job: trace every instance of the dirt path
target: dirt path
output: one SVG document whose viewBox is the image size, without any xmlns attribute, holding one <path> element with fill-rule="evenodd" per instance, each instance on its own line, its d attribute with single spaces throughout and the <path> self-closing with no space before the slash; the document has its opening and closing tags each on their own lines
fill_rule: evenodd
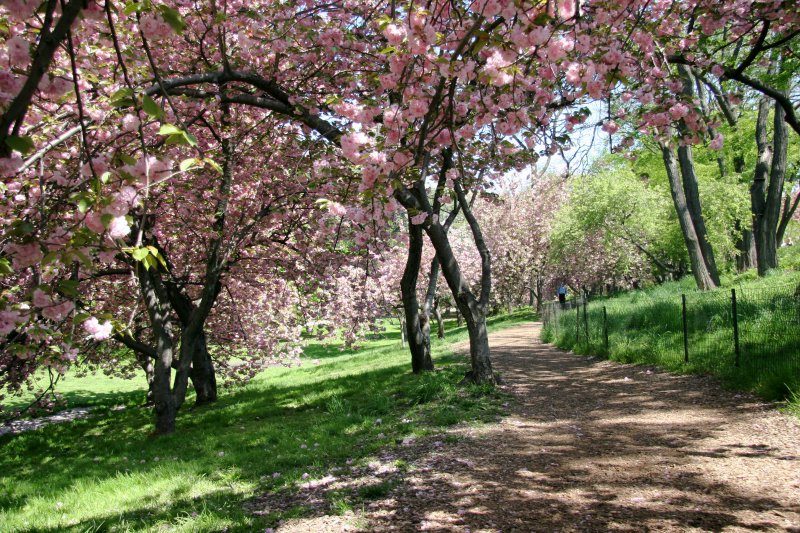
<svg viewBox="0 0 800 533">
<path fill-rule="evenodd" d="M 800 531 L 800 424 L 748 395 L 723 391 L 711 379 L 689 376 L 675 376 L 651 369 L 596 360 L 561 352 L 538 341 L 539 325 L 525 325 L 491 335 L 494 365 L 504 378 L 506 390 L 515 396 L 510 416 L 497 423 L 475 428 L 454 428 L 445 443 L 421 443 L 410 451 L 415 467 L 387 497 L 374 502 L 355 519 L 322 517 L 278 528 L 282 530 L 451 531 L 583 531 Z"/>
</svg>

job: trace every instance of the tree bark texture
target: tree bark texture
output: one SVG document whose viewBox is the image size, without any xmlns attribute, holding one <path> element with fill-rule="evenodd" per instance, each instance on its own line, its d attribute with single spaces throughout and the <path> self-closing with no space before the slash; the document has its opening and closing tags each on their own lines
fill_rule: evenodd
<svg viewBox="0 0 800 533">
<path fill-rule="evenodd" d="M 433 306 L 433 313 L 437 323 L 437 336 L 440 340 L 445 338 L 445 328 L 444 323 L 439 304 L 438 299 L 435 299 Z"/>
<path fill-rule="evenodd" d="M 213 362 L 207 348 L 207 341 L 205 332 L 202 329 L 195 340 L 195 345 L 192 351 L 192 363 L 190 371 L 190 376 L 196 395 L 196 405 L 202 405 L 215 402 L 217 399 L 217 386 Z"/>
<path fill-rule="evenodd" d="M 417 373 L 433 370 L 433 364 L 430 352 L 430 337 L 424 333 L 417 292 L 417 281 L 421 265 L 423 245 L 423 229 L 418 225 L 412 224 L 409 216 L 409 239 L 407 261 L 401 281 L 401 296 L 404 310 L 406 331 L 412 362 L 412 372 Z"/>
<path fill-rule="evenodd" d="M 138 265 L 139 284 L 142 298 L 148 313 L 155 340 L 156 350 L 153 378 L 153 397 L 155 408 L 155 434 L 166 434 L 174 432 L 177 412 L 177 406 L 171 388 L 171 377 L 174 352 L 174 344 L 170 333 L 168 311 L 163 303 L 164 299 L 159 296 L 157 282 L 151 274 L 142 265 Z"/>
<path fill-rule="evenodd" d="M 763 276 L 771 268 L 770 253 L 772 246 L 770 241 L 775 241 L 774 233 L 770 239 L 768 192 L 773 155 L 773 148 L 768 139 L 768 117 L 770 105 L 768 98 L 762 98 L 759 104 L 756 125 L 757 162 L 754 172 L 753 182 L 750 189 L 753 232 L 759 276 Z"/>
<path fill-rule="evenodd" d="M 666 144 L 662 143 L 661 148 L 662 155 L 670 185 L 671 194 L 684 238 L 693 274 L 698 287 L 702 290 L 715 289 L 718 285 L 714 280 L 703 257 L 703 247 L 697 235 L 687 204 L 677 160 L 674 149 Z"/>
</svg>

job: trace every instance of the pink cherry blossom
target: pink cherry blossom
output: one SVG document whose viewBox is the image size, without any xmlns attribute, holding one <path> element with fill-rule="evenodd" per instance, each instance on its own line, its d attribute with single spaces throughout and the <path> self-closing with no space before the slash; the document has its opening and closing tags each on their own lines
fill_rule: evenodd
<svg viewBox="0 0 800 533">
<path fill-rule="evenodd" d="M 109 235 L 112 239 L 119 239 L 127 237 L 130 233 L 131 229 L 129 224 L 124 216 L 116 216 L 110 221 L 108 229 Z"/>
<path fill-rule="evenodd" d="M 420 225 L 424 223 L 428 216 L 428 212 L 421 212 L 416 215 L 410 218 L 412 224 L 416 225 Z"/>
<path fill-rule="evenodd" d="M 402 27 L 395 24 L 390 24 L 385 27 L 383 34 L 387 39 L 390 45 L 400 45 L 406 36 L 406 29 Z"/>
<path fill-rule="evenodd" d="M 101 324 L 96 317 L 92 317 L 83 322 L 83 327 L 90 337 L 97 341 L 102 341 L 108 339 L 111 335 L 113 328 L 112 322 L 106 320 Z"/>
<path fill-rule="evenodd" d="M 717 135 L 708 145 L 709 149 L 714 150 L 721 150 L 723 146 L 723 143 L 724 139 L 722 134 L 717 134 Z"/>
</svg>

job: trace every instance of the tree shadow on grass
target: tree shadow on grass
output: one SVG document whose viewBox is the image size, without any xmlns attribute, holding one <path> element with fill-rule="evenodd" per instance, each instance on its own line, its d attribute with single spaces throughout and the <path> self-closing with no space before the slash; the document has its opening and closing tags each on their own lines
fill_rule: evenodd
<svg viewBox="0 0 800 533">
<path fill-rule="evenodd" d="M 11 528 L 18 527 L 24 515 L 35 520 L 31 513 L 69 514 L 67 507 L 54 513 L 56 502 L 77 498 L 104 500 L 103 494 L 126 493 L 130 499 L 145 486 L 152 496 L 142 497 L 136 508 L 119 514 L 99 508 L 91 519 L 80 518 L 74 529 L 128 527 L 151 527 L 160 521 L 205 524 L 231 523 L 233 529 L 249 530 L 257 520 L 244 511 L 245 493 L 255 490 L 254 494 L 291 486 L 305 473 L 322 476 L 332 466 L 360 460 L 403 438 L 427 417 L 438 417 L 438 404 L 427 414 L 421 406 L 443 394 L 464 374 L 461 368 L 423 377 L 411 375 L 404 357 L 383 368 L 351 375 L 337 375 L 336 362 L 303 371 L 307 382 L 292 386 L 277 381 L 243 386 L 221 396 L 217 404 L 179 411 L 177 434 L 153 438 L 151 409 L 132 407 L 117 411 L 107 410 L 102 415 L 20 435 L 0 437 L 0 512 L 14 518 Z M 197 499 L 173 491 L 187 484 L 202 488 Z M 42 511 L 25 505 L 34 494 Z M 163 500 L 164 491 L 171 491 L 168 504 L 154 504 Z M 104 506 L 128 507 L 112 500 Z"/>
</svg>

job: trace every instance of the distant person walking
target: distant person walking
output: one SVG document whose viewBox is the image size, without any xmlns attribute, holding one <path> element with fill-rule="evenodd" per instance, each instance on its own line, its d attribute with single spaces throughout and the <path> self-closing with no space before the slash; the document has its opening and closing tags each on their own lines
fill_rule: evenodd
<svg viewBox="0 0 800 533">
<path fill-rule="evenodd" d="M 563 306 L 566 304 L 567 288 L 563 283 L 558 286 L 557 292 L 559 303 Z"/>
</svg>

